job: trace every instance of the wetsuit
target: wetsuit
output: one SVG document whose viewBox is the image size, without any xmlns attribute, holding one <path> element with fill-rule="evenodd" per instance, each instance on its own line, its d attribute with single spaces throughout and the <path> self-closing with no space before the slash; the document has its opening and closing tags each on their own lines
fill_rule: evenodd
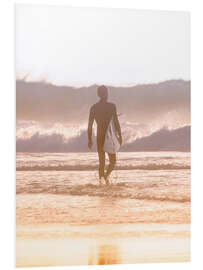
<svg viewBox="0 0 203 270">
<path fill-rule="evenodd" d="M 99 159 L 99 178 L 100 178 L 104 176 L 105 159 L 105 151 L 104 153 L 103 148 L 105 137 L 106 131 L 111 119 L 113 118 L 116 130 L 119 136 L 121 136 L 121 131 L 120 126 L 117 115 L 116 108 L 115 104 L 111 103 L 108 102 L 104 100 L 100 100 L 99 102 L 95 104 L 91 107 L 89 116 L 88 133 L 88 138 L 90 142 L 92 139 L 92 127 L 94 120 L 96 121 L 97 125 L 97 148 Z M 110 174 L 114 167 L 116 162 L 116 156 L 117 155 L 108 153 L 109 157 L 109 165 L 107 169 L 106 176 L 106 177 Z"/>
</svg>

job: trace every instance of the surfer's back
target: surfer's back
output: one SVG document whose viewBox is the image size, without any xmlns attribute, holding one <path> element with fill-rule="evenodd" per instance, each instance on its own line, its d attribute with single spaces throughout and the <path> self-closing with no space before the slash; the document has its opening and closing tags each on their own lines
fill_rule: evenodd
<svg viewBox="0 0 203 270">
<path fill-rule="evenodd" d="M 116 107 L 114 103 L 106 102 L 99 101 L 91 107 L 91 109 L 94 115 L 94 118 L 96 121 L 98 129 L 106 127 L 115 113 L 116 111 Z"/>
</svg>

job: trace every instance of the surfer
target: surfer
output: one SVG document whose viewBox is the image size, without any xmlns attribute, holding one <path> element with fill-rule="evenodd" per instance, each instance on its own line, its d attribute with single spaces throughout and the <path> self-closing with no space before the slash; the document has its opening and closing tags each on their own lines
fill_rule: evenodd
<svg viewBox="0 0 203 270">
<path fill-rule="evenodd" d="M 116 153 L 108 153 L 109 159 L 109 165 L 106 172 L 104 172 L 105 164 L 105 153 L 103 149 L 105 138 L 106 131 L 110 121 L 113 120 L 119 143 L 122 144 L 122 139 L 121 130 L 117 114 L 116 105 L 107 101 L 108 97 L 108 90 L 106 86 L 102 85 L 97 88 L 97 94 L 100 100 L 90 108 L 88 127 L 88 146 L 91 150 L 92 144 L 92 128 L 94 120 L 96 121 L 97 125 L 97 148 L 99 160 L 99 178 L 101 182 L 102 176 L 108 186 L 109 182 L 108 178 L 115 166 L 116 160 Z"/>
</svg>

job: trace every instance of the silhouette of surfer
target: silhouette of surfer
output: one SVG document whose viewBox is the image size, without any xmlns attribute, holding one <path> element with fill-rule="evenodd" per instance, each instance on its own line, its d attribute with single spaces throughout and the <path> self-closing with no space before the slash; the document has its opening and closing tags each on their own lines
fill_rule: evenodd
<svg viewBox="0 0 203 270">
<path fill-rule="evenodd" d="M 108 153 L 109 159 L 109 165 L 105 173 L 104 171 L 105 165 L 105 153 L 103 149 L 105 138 L 106 131 L 111 119 L 113 120 L 119 143 L 122 144 L 122 139 L 121 130 L 117 114 L 116 105 L 107 101 L 108 97 L 108 90 L 106 86 L 102 85 L 97 88 L 97 94 L 100 100 L 90 108 L 88 127 L 88 147 L 91 148 L 92 146 L 92 128 L 94 120 L 96 121 L 97 125 L 97 148 L 99 160 L 99 178 L 101 182 L 102 176 L 108 186 L 109 182 L 108 178 L 115 166 L 116 160 L 116 153 Z"/>
</svg>

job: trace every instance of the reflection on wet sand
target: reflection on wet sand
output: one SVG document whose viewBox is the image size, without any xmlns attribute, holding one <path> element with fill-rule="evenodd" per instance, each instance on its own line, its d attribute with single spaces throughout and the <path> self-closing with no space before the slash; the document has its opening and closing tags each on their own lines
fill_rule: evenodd
<svg viewBox="0 0 203 270">
<path fill-rule="evenodd" d="M 89 249 L 88 265 L 96 265 L 115 264 L 120 264 L 122 263 L 120 251 L 118 245 L 110 244 L 101 244 L 103 245 L 99 245 L 98 248 L 96 248 L 92 246 Z"/>
</svg>

